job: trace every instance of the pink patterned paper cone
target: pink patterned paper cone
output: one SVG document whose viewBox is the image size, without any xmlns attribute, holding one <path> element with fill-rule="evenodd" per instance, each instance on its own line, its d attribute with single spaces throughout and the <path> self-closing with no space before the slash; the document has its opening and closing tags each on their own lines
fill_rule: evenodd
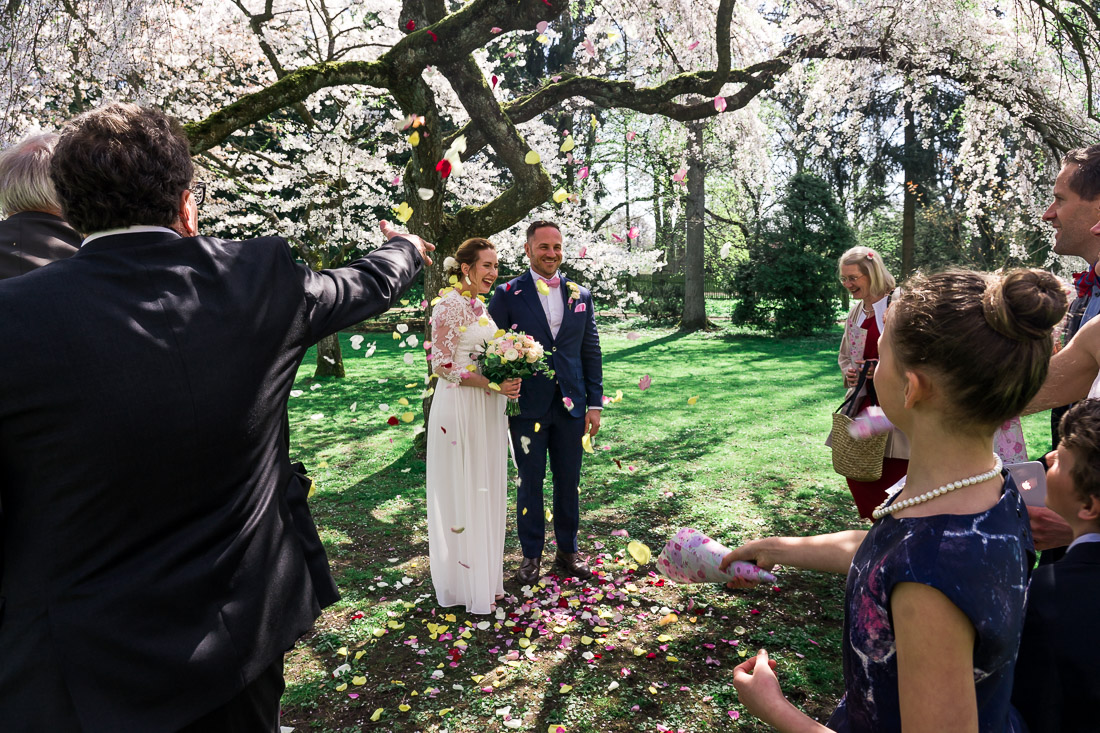
<svg viewBox="0 0 1100 733">
<path fill-rule="evenodd" d="M 694 528 L 682 528 L 669 541 L 658 557 L 657 562 L 659 573 L 676 583 L 689 584 L 712 582 L 724 583 L 734 578 L 740 578 L 756 582 L 775 582 L 775 576 L 753 564 L 735 561 L 726 572 L 718 569 L 722 559 L 730 550 Z"/>
</svg>

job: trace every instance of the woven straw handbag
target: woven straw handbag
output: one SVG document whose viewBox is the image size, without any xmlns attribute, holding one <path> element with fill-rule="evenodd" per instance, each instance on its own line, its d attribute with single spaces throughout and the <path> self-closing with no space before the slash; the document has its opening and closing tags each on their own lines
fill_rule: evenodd
<svg viewBox="0 0 1100 733">
<path fill-rule="evenodd" d="M 867 382 L 867 375 L 872 362 L 868 362 L 863 365 L 856 387 L 832 415 L 832 425 L 830 441 L 832 452 L 832 464 L 835 472 L 850 479 L 863 482 L 877 481 L 881 478 L 886 445 L 890 433 L 884 433 L 865 440 L 857 440 L 850 435 L 848 429 L 854 418 L 849 414 L 857 409 L 856 399 Z"/>
</svg>

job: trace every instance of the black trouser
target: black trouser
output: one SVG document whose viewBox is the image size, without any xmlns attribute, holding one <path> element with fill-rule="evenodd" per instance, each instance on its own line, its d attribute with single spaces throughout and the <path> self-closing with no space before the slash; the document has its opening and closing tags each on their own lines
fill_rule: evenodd
<svg viewBox="0 0 1100 733">
<path fill-rule="evenodd" d="M 283 674 L 283 656 L 261 673 L 259 677 L 247 686 L 230 701 L 181 729 L 178 733 L 279 733 L 279 723 L 280 701 L 285 685 Z"/>
</svg>

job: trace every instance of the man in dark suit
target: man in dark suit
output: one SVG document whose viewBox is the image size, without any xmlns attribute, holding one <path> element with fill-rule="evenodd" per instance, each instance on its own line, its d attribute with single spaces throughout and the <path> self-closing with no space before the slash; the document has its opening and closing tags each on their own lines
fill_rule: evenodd
<svg viewBox="0 0 1100 733">
<path fill-rule="evenodd" d="M 58 138 L 56 134 L 43 133 L 30 136 L 0 154 L 0 208 L 8 218 L 0 222 L 0 279 L 18 276 L 56 260 L 67 258 L 76 252 L 80 242 L 80 235 L 61 219 L 61 209 L 49 172 L 51 155 Z"/>
<path fill-rule="evenodd" d="M 1023 717 L 1031 733 L 1092 733 L 1100 728 L 1100 637 L 1097 633 L 1097 621 L 1100 617 L 1100 400 L 1091 399 L 1078 403 L 1066 413 L 1061 424 L 1061 444 L 1048 457 L 1046 504 L 1072 527 L 1073 540 L 1063 558 L 1054 563 L 1036 568 L 1028 590 L 1027 611 L 1016 665 L 1012 701 Z"/>
<path fill-rule="evenodd" d="M 88 236 L 75 256 L 0 284 L 0 492 L 4 568 L 0 580 L 0 726 L 15 731 L 277 731 L 283 655 L 319 614 L 318 594 L 309 564 L 316 548 L 306 547 L 292 491 L 299 491 L 288 455 L 285 410 L 294 375 L 307 348 L 322 337 L 388 308 L 416 278 L 432 245 L 382 226 L 390 242 L 345 268 L 316 272 L 295 263 L 285 240 L 271 236 L 237 243 L 198 236 L 192 165 L 181 128 L 156 110 L 115 103 L 75 118 L 63 131 L 51 166 L 66 218 Z"/>
<path fill-rule="evenodd" d="M 521 583 L 532 584 L 539 578 L 545 538 L 543 490 L 548 455 L 553 479 L 552 519 L 557 546 L 556 563 L 565 573 L 586 580 L 592 574 L 578 550 L 579 486 L 584 436 L 594 437 L 599 429 L 603 394 L 601 352 L 590 291 L 563 277 L 558 271 L 563 258 L 563 241 L 560 229 L 554 222 L 537 221 L 528 226 L 525 250 L 531 266 L 529 271 L 496 289 L 487 309 L 499 328 L 518 328 L 543 344 L 554 379 L 540 375 L 524 380 L 519 400 L 520 414 L 508 419 L 520 480 L 517 492 L 517 523 L 523 558 L 516 576 Z"/>
</svg>

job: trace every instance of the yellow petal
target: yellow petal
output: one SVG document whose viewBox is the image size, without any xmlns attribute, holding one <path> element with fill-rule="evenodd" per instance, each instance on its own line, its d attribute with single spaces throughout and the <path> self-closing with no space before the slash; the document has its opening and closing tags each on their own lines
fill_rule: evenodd
<svg viewBox="0 0 1100 733">
<path fill-rule="evenodd" d="M 504 336 L 506 332 L 505 331 L 504 329 L 498 329 L 494 334 L 493 338 L 495 339 Z"/>
<path fill-rule="evenodd" d="M 554 202 L 560 204 L 567 200 L 569 197 L 568 191 L 567 193 L 564 188 L 560 188 L 554 192 L 553 197 Z"/>
<path fill-rule="evenodd" d="M 444 708 L 439 711 L 439 715 L 442 717 L 445 716 L 451 712 L 452 712 L 453 708 Z"/>
<path fill-rule="evenodd" d="M 487 386 L 488 386 L 488 388 L 498 392 L 502 390 L 501 389 L 500 387 L 497 383 L 493 382 L 490 382 Z"/>
<path fill-rule="evenodd" d="M 674 613 L 670 613 L 665 616 L 661 618 L 658 622 L 660 626 L 665 626 L 675 622 L 678 620 L 678 616 Z"/>
<path fill-rule="evenodd" d="M 628 543 L 627 550 L 630 555 L 635 559 L 635 561 L 642 565 L 649 563 L 652 557 L 650 548 L 637 540 L 633 540 Z"/>
<path fill-rule="evenodd" d="M 670 662 L 679 662 L 678 658 L 675 657 L 671 655 L 666 655 L 666 660 Z"/>
<path fill-rule="evenodd" d="M 386 630 L 379 628 L 374 629 L 372 633 L 374 637 L 380 638 L 386 634 Z"/>
<path fill-rule="evenodd" d="M 385 708 L 378 708 L 373 713 L 370 718 L 371 721 L 376 722 L 379 720 Z"/>
<path fill-rule="evenodd" d="M 478 322 L 480 326 L 484 326 L 488 325 L 489 320 L 488 317 L 484 315 L 480 317 Z"/>
<path fill-rule="evenodd" d="M 347 656 L 349 652 L 347 647 L 343 646 L 337 650 L 337 654 L 341 655 L 342 656 Z"/>
<path fill-rule="evenodd" d="M 414 130 L 414 131 L 408 138 L 408 143 L 414 147 L 418 146 L 420 141 L 420 137 L 419 132 Z"/>
<path fill-rule="evenodd" d="M 560 152 L 569 152 L 575 148 L 575 142 L 573 136 L 568 134 L 560 147 Z"/>
<path fill-rule="evenodd" d="M 401 334 L 396 331 L 392 333 L 392 338 L 395 340 L 401 340 L 402 338 Z"/>
<path fill-rule="evenodd" d="M 543 280 L 539 279 L 536 282 L 536 288 L 539 293 L 545 296 L 549 296 L 550 288 Z"/>
<path fill-rule="evenodd" d="M 525 163 L 532 165 L 538 165 L 541 161 L 541 156 L 537 152 L 533 150 L 529 150 L 525 157 Z"/>
<path fill-rule="evenodd" d="M 339 692 L 342 692 L 347 689 L 347 683 L 341 683 L 340 685 L 336 686 L 335 690 Z"/>
<path fill-rule="evenodd" d="M 611 402 L 616 403 L 620 402 L 623 398 L 623 390 L 616 390 L 615 398 Z"/>
<path fill-rule="evenodd" d="M 355 656 L 353 660 L 357 661 L 365 655 L 365 651 L 358 651 Z"/>
<path fill-rule="evenodd" d="M 407 712 L 411 709 L 409 705 L 405 704 L 399 704 L 398 708 L 400 712 Z"/>
<path fill-rule="evenodd" d="M 586 636 L 582 636 L 581 639 L 581 643 L 585 645 L 589 645 L 593 643 L 594 639 L 592 637 Z"/>
<path fill-rule="evenodd" d="M 549 39 L 546 35 L 540 34 L 536 39 L 536 41 L 540 43 L 545 44 L 549 43 Z"/>
<path fill-rule="evenodd" d="M 541 423 L 535 421 L 534 426 L 534 432 L 538 433 L 541 427 Z"/>
<path fill-rule="evenodd" d="M 404 397 L 402 397 L 398 399 L 398 404 L 400 404 L 404 406 L 408 406 L 410 404 L 408 399 Z"/>
<path fill-rule="evenodd" d="M 657 694 L 657 689 L 653 686 L 652 685 L 648 687 L 648 691 L 652 694 Z"/>
<path fill-rule="evenodd" d="M 641 656 L 645 654 L 646 653 L 644 649 L 640 647 L 635 647 L 633 651 L 634 656 Z"/>
<path fill-rule="evenodd" d="M 585 433 L 582 437 L 581 441 L 583 450 L 588 453 L 594 453 L 594 449 L 592 447 L 589 433 Z"/>
<path fill-rule="evenodd" d="M 567 684 L 563 684 L 559 689 L 559 693 L 564 694 L 570 692 L 573 688 L 572 686 Z"/>
<path fill-rule="evenodd" d="M 691 405 L 695 405 L 698 401 L 698 396 L 693 396 L 688 399 L 688 404 Z"/>
<path fill-rule="evenodd" d="M 666 634 L 662 634 L 657 637 L 658 641 L 663 643 L 671 641 L 672 637 Z"/>
<path fill-rule="evenodd" d="M 400 418 L 403 422 L 407 423 L 411 423 L 415 418 L 415 414 L 412 412 L 407 412 L 402 414 Z"/>
<path fill-rule="evenodd" d="M 442 618 L 446 621 L 450 623 L 456 623 L 457 619 L 456 615 L 452 614 L 447 614 Z"/>
<path fill-rule="evenodd" d="M 352 684 L 359 686 L 366 684 L 366 676 L 355 676 L 352 680 Z"/>
<path fill-rule="evenodd" d="M 545 509 L 545 521 L 547 522 L 551 522 L 553 518 L 553 514 L 550 509 Z"/>
</svg>

